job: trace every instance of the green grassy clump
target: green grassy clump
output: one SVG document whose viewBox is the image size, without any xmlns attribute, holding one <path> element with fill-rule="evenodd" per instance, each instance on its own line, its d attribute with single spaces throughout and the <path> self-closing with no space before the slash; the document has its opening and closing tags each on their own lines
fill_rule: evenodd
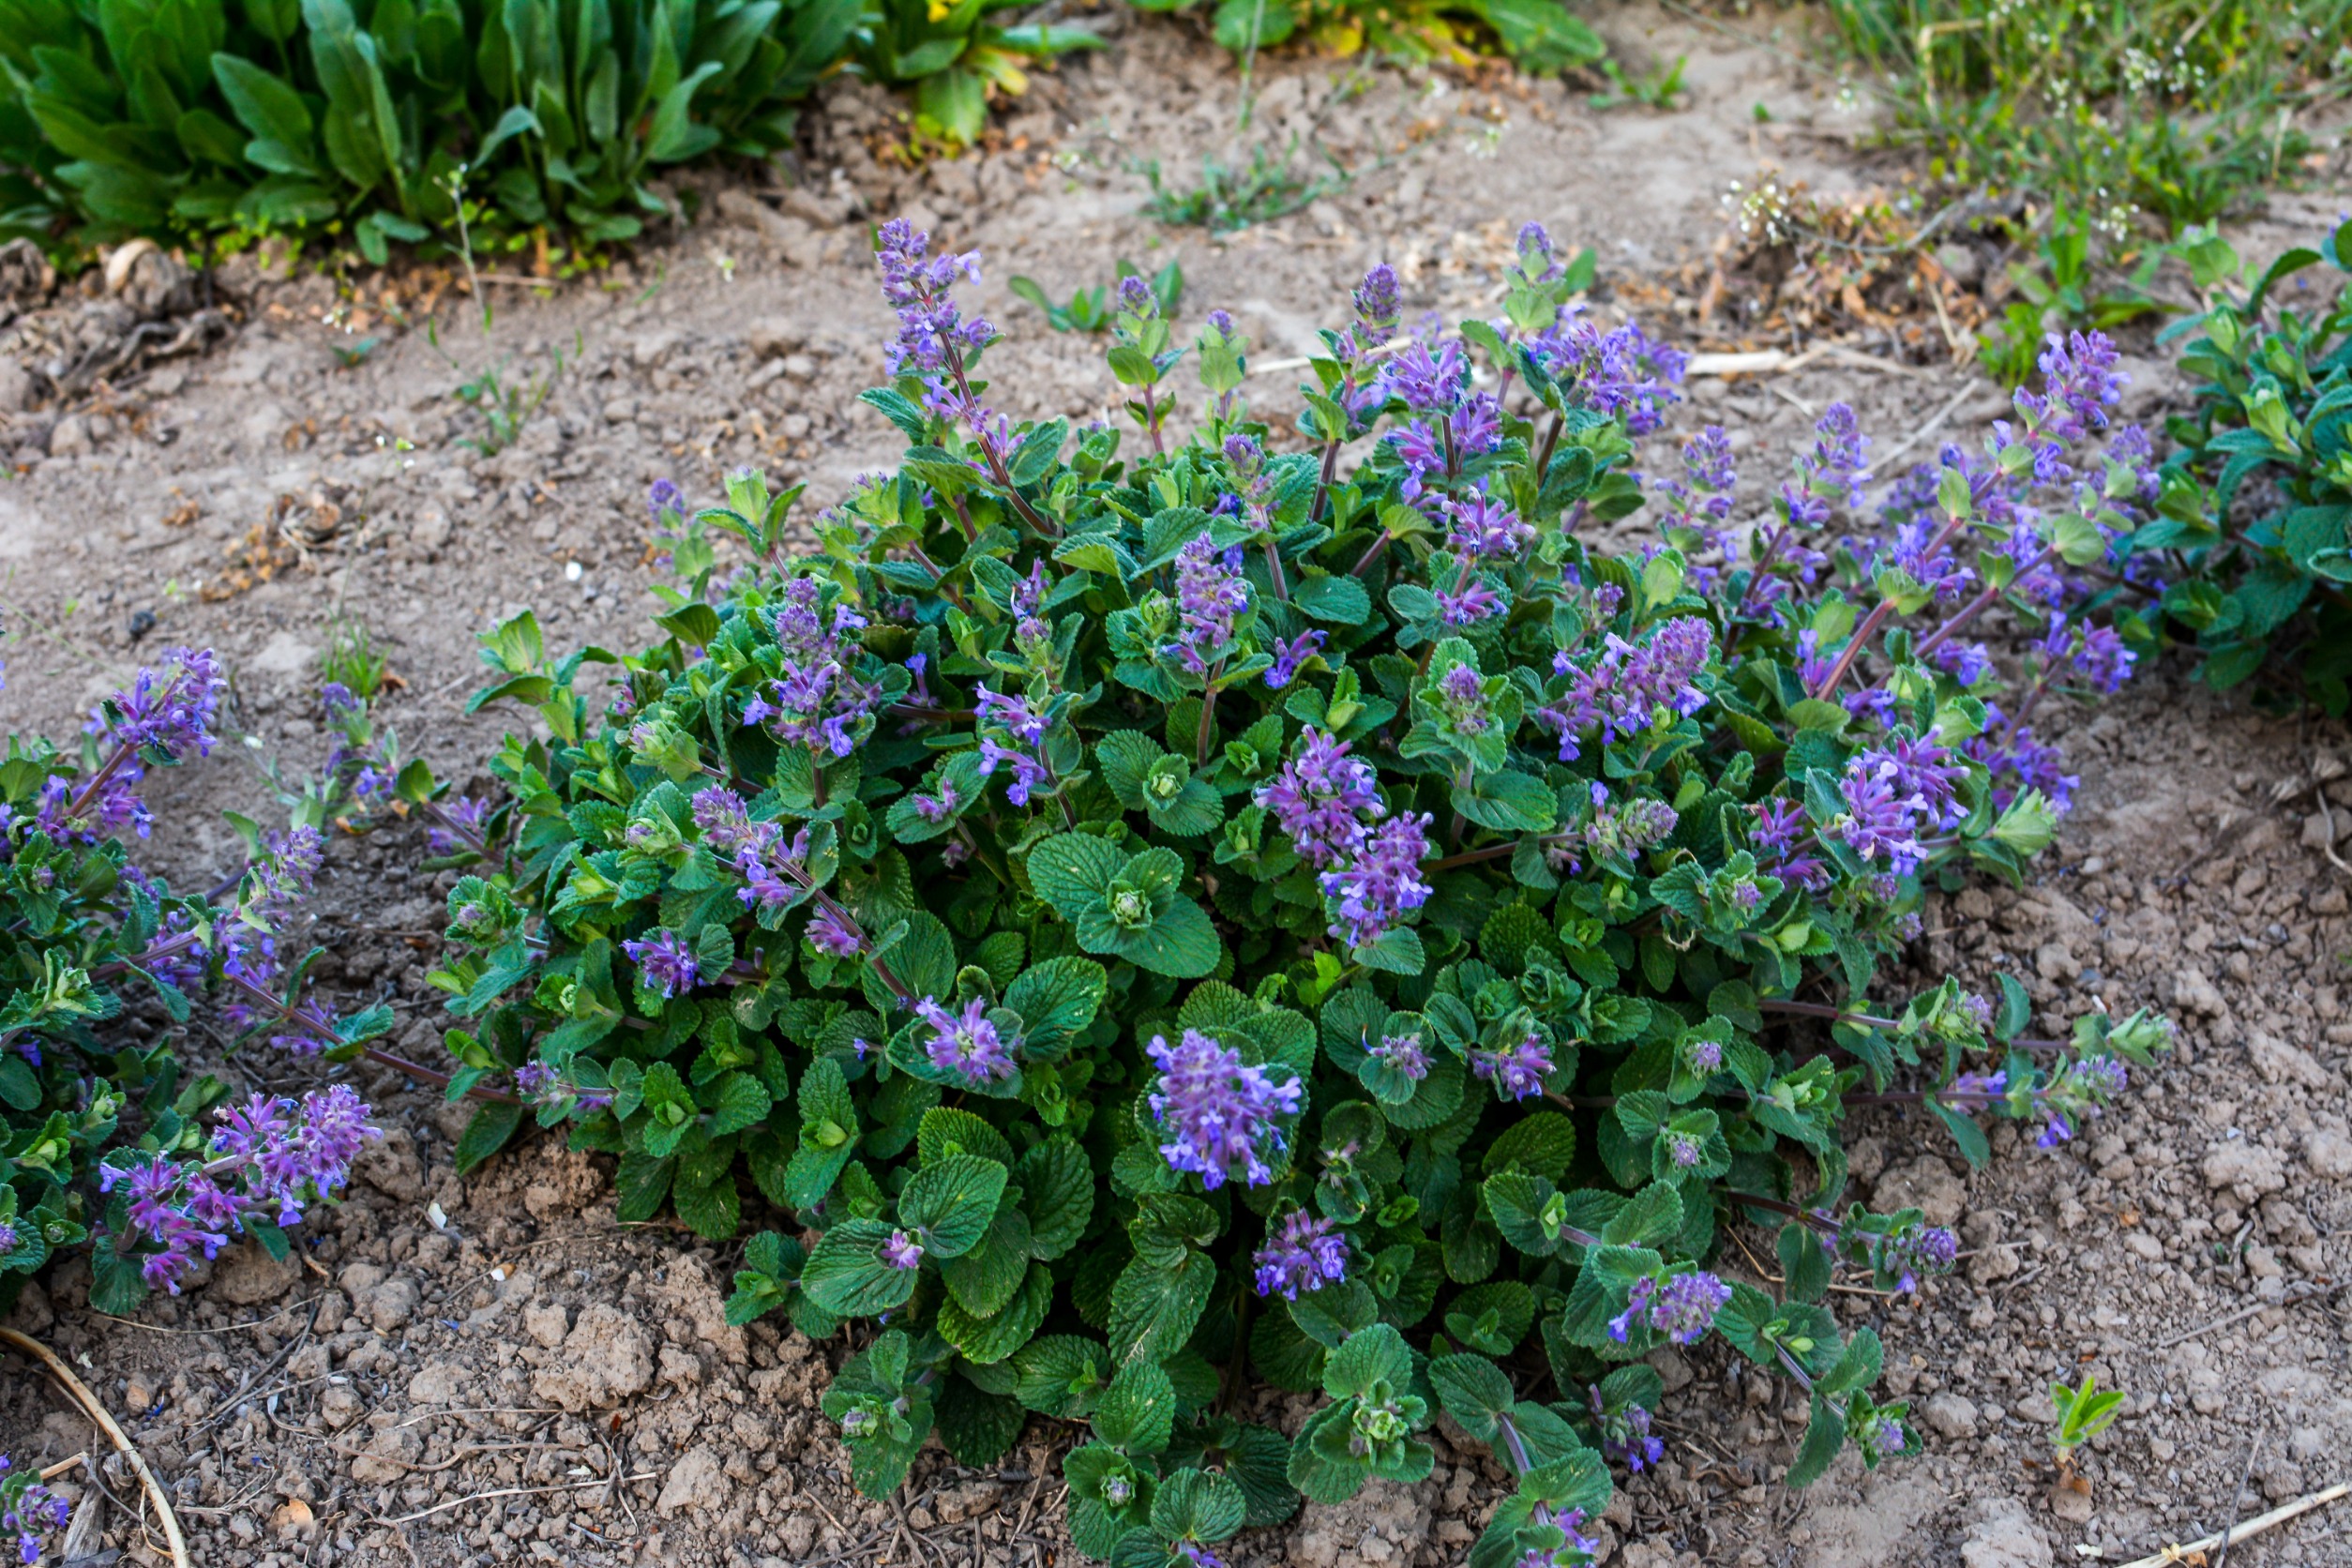
<svg viewBox="0 0 2352 1568">
<path fill-rule="evenodd" d="M 2112 243 L 2149 222 L 2170 234 L 2227 214 L 2252 190 L 2291 175 L 2312 149 L 2301 112 L 2338 92 L 2352 6 L 2344 0 L 1828 0 L 1837 39 L 1849 57 L 1884 78 L 1892 137 L 1927 152 L 1933 175 L 1953 187 L 2018 191 L 2088 214 Z"/>
</svg>

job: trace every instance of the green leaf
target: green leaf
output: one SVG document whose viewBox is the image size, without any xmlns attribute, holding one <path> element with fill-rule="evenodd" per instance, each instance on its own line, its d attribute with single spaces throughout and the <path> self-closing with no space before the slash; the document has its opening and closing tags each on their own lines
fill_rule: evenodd
<svg viewBox="0 0 2352 1568">
<path fill-rule="evenodd" d="M 1026 1424 L 1027 1414 L 1018 1398 L 983 1392 L 963 1377 L 950 1377 L 942 1385 L 937 1406 L 937 1421 L 942 1441 L 957 1464 L 979 1469 L 992 1468 L 1011 1451 Z"/>
<path fill-rule="evenodd" d="M 1010 1176 L 1004 1166 L 973 1154 L 950 1155 L 915 1172 L 899 1198 L 898 1213 L 905 1227 L 925 1231 L 925 1252 L 938 1259 L 954 1259 L 970 1250 L 987 1234 Z"/>
<path fill-rule="evenodd" d="M 1174 1266 L 1153 1267 L 1138 1259 L 1128 1264 L 1119 1276 L 1111 1294 L 1110 1340 L 1114 1353 L 1123 1361 L 1137 1359 L 1158 1360 L 1182 1349 L 1207 1306 L 1216 1271 L 1205 1257 L 1195 1252 Z"/>
<path fill-rule="evenodd" d="M 1332 625 L 1351 627 L 1363 626 L 1373 615 L 1369 595 L 1356 577 L 1307 575 L 1292 585 L 1291 603 L 1309 618 Z"/>
<path fill-rule="evenodd" d="M 937 1319 L 940 1332 L 973 1364 L 988 1365 L 1004 1361 L 1028 1343 L 1044 1323 L 1053 1297 L 1053 1277 L 1044 1265 L 1032 1262 L 1018 1292 L 1004 1308 L 986 1319 L 975 1318 L 952 1298 L 941 1304 Z"/>
<path fill-rule="evenodd" d="M 1171 1438 L 1177 1395 L 1166 1371 L 1154 1362 L 1132 1360 L 1122 1365 L 1096 1405 L 1091 1422 L 1097 1440 L 1133 1454 L 1155 1454 L 1166 1448 Z"/>
<path fill-rule="evenodd" d="M 1076 921 L 1084 912 L 1101 908 L 1113 882 L 1129 858 L 1109 842 L 1092 835 L 1063 832 L 1033 847 L 1025 862 L 1032 887 L 1046 903 L 1065 919 Z"/>
<path fill-rule="evenodd" d="M 1061 957 L 1030 965 L 1004 991 L 1004 1004 L 1022 1017 L 1024 1038 L 1033 1053 L 1056 1054 L 1091 1026 L 1108 991 L 1108 974 L 1101 964 L 1080 957 Z"/>
<path fill-rule="evenodd" d="M 1223 945 L 1206 912 L 1190 898 L 1178 895 L 1147 928 L 1123 934 L 1108 949 L 1149 972 L 1176 978 L 1199 978 L 1216 972 L 1223 955 Z"/>
<path fill-rule="evenodd" d="M 1539 1111 L 1527 1116 L 1508 1127 L 1488 1145 L 1481 1167 L 1488 1174 L 1515 1168 L 1558 1181 L 1573 1161 L 1576 1146 L 1575 1124 L 1558 1112 Z"/>
<path fill-rule="evenodd" d="M 1227 1476 L 1187 1468 L 1163 1479 L 1150 1511 L 1151 1530 L 1165 1539 L 1214 1543 L 1229 1537 L 1242 1528 L 1248 1509 L 1243 1488 Z"/>
<path fill-rule="evenodd" d="M 1056 1136 L 1021 1155 L 1018 1171 L 1031 1230 L 1031 1255 L 1048 1262 L 1063 1256 L 1078 1244 L 1093 1215 L 1097 1180 L 1086 1152 L 1066 1136 Z"/>
<path fill-rule="evenodd" d="M 1323 1390 L 1335 1400 L 1367 1393 L 1376 1381 L 1384 1380 L 1401 1386 L 1411 1374 L 1412 1358 L 1404 1339 L 1393 1324 L 1378 1323 L 1351 1334 L 1327 1360 Z"/>
<path fill-rule="evenodd" d="M 1076 1335 L 1043 1335 L 1021 1349 L 1013 1358 L 1018 1399 L 1030 1409 L 1057 1419 L 1084 1419 L 1093 1410 L 1113 1373 L 1108 1350 L 1100 1342 Z"/>
<path fill-rule="evenodd" d="M 1012 1166 L 1015 1156 L 1011 1146 L 995 1127 L 968 1110 L 937 1106 L 923 1114 L 917 1137 L 919 1163 L 927 1167 L 956 1153 L 974 1154 L 1003 1166 Z"/>
<path fill-rule="evenodd" d="M 896 1268 L 882 1260 L 882 1250 L 897 1228 L 877 1221 L 849 1218 L 823 1234 L 803 1269 L 802 1284 L 812 1301 L 826 1310 L 844 1317 L 869 1317 L 901 1306 L 912 1296 L 919 1270 Z"/>
<path fill-rule="evenodd" d="M 470 1118 L 455 1150 L 456 1170 L 461 1175 L 502 1150 L 523 1124 L 529 1108 L 520 1104 L 484 1102 Z M 0 1076 L 0 1092 L 5 1092 L 5 1076 Z"/>
<path fill-rule="evenodd" d="M 1508 1377 L 1493 1362 L 1481 1355 L 1458 1354 L 1433 1358 L 1428 1368 L 1430 1384 L 1443 1409 L 1477 1440 L 1492 1443 L 1498 1430 L 1497 1417 L 1512 1410 L 1516 1398 Z"/>
</svg>

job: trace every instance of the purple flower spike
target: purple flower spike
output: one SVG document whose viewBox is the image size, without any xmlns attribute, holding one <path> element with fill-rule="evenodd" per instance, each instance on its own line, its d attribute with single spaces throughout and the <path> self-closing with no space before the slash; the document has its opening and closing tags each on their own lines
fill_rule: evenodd
<svg viewBox="0 0 2352 1568">
<path fill-rule="evenodd" d="M 1249 607 L 1249 592 L 1238 548 L 1220 553 L 1214 550 L 1205 533 L 1187 543 L 1179 552 L 1175 564 L 1180 620 L 1175 641 L 1161 651 L 1194 674 L 1205 674 L 1220 650 L 1233 638 L 1238 618 Z"/>
<path fill-rule="evenodd" d="M 1344 1278 L 1349 1256 L 1349 1244 L 1330 1219 L 1313 1216 L 1303 1210 L 1292 1210 L 1254 1257 L 1256 1290 L 1262 1297 L 1278 1292 L 1287 1300 L 1295 1300 L 1302 1289 L 1311 1292 Z"/>
<path fill-rule="evenodd" d="M 1359 322 L 1368 328 L 1385 330 L 1394 326 L 1403 313 L 1397 276 L 1393 267 L 1383 262 L 1372 267 L 1353 294 L 1352 304 Z"/>
<path fill-rule="evenodd" d="M 1430 852 L 1425 832 L 1432 819 L 1426 814 L 1410 814 L 1385 819 L 1364 834 L 1349 865 L 1320 874 L 1319 885 L 1335 916 L 1329 931 L 1353 947 L 1372 942 L 1393 927 L 1405 912 L 1425 904 L 1434 890 L 1421 877 L 1420 867 Z"/>
<path fill-rule="evenodd" d="M 864 952 L 867 944 L 865 934 L 836 905 L 822 904 L 810 920 L 806 933 L 808 941 L 820 952 L 837 958 L 852 957 Z"/>
<path fill-rule="evenodd" d="M 924 1254 L 924 1247 L 903 1229 L 894 1229 L 890 1237 L 883 1242 L 881 1248 L 881 1259 L 887 1267 L 898 1270 L 910 1270 L 918 1266 Z"/>
<path fill-rule="evenodd" d="M 1514 559 L 1535 535 L 1535 529 L 1506 505 L 1478 491 L 1460 500 L 1446 505 L 1453 526 L 1447 544 L 1455 553 L 1478 559 Z"/>
<path fill-rule="evenodd" d="M 665 1001 L 694 988 L 700 978 L 699 960 L 681 936 L 672 930 L 659 929 L 648 938 L 625 941 L 622 945 L 626 956 L 639 964 L 644 984 L 658 990 Z"/>
<path fill-rule="evenodd" d="M 162 670 L 142 668 L 130 687 L 114 693 L 106 705 L 113 738 L 121 746 L 159 750 L 175 761 L 190 754 L 208 755 L 213 738 L 210 729 L 225 682 L 213 651 L 181 648 L 168 651 Z"/>
<path fill-rule="evenodd" d="M 1282 689 L 1292 681 L 1306 659 L 1314 656 L 1327 641 L 1327 634 L 1319 629 L 1309 629 L 1289 643 L 1275 643 L 1274 663 L 1264 672 L 1265 685 L 1272 689 Z"/>
<path fill-rule="evenodd" d="M 1257 790 L 1252 797 L 1291 838 L 1298 855 L 1319 869 L 1351 855 L 1364 835 L 1364 817 L 1379 818 L 1384 811 L 1376 791 L 1377 776 L 1370 763 L 1349 756 L 1350 746 L 1311 727 L 1303 731 L 1297 757 L 1285 761 L 1274 779 Z"/>
<path fill-rule="evenodd" d="M 1645 1327 L 1677 1344 L 1689 1345 L 1703 1336 L 1712 1325 L 1715 1313 L 1731 1298 L 1731 1288 L 1713 1275 L 1701 1270 L 1669 1275 L 1662 1282 L 1652 1275 L 1637 1280 L 1631 1290 L 1627 1310 L 1609 1322 L 1609 1333 L 1618 1343 L 1627 1343 L 1633 1328 Z"/>
<path fill-rule="evenodd" d="M 725 786 L 711 786 L 695 795 L 691 814 L 707 849 L 723 860 L 732 861 L 746 852 L 762 855 L 772 849 L 782 834 L 776 823 L 752 822 L 741 794 Z"/>
<path fill-rule="evenodd" d="M 1276 1118 L 1297 1114 L 1303 1089 L 1296 1079 L 1276 1085 L 1263 1068 L 1245 1064 L 1240 1052 L 1198 1031 L 1185 1030 L 1176 1047 L 1155 1035 L 1146 1052 L 1160 1070 L 1148 1104 L 1154 1118 L 1170 1138 L 1159 1149 L 1172 1169 L 1199 1173 L 1211 1190 L 1236 1176 L 1249 1185 L 1261 1185 L 1274 1179 L 1264 1155 L 1283 1150 L 1285 1138 Z"/>
<path fill-rule="evenodd" d="M 927 1057 L 936 1068 L 956 1073 L 974 1085 L 1011 1078 L 1018 1070 L 995 1024 L 986 1018 L 987 1003 L 977 996 L 966 1003 L 959 1018 L 927 996 L 914 1004 L 915 1015 L 934 1032 L 926 1045 Z"/>
</svg>

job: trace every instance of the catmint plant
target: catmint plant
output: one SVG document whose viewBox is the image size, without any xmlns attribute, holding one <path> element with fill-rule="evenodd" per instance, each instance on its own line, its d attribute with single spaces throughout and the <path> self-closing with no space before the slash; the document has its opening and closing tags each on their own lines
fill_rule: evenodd
<svg viewBox="0 0 2352 1568">
<path fill-rule="evenodd" d="M 45 1539 L 67 1529 L 71 1512 L 65 1499 L 53 1492 L 35 1472 L 16 1470 L 8 1455 L 0 1455 L 0 1531 L 14 1535 L 18 1560 L 30 1568 L 41 1562 Z"/>
<path fill-rule="evenodd" d="M 2338 413 L 2352 381 L 2345 352 L 2352 330 L 2345 275 L 2352 272 L 2352 238 L 2340 224 L 2311 245 L 2289 248 L 2258 276 L 2210 229 L 2194 231 L 2176 247 L 2208 309 L 2168 327 L 2164 337 L 2184 339 L 2178 364 L 2195 393 L 2190 413 L 2169 418 L 2164 516 L 2135 539 L 2147 591 L 2121 619 L 2135 639 L 2188 644 L 2199 659 L 2198 677 L 2222 690 L 2257 678 L 2338 716 L 2352 706 L 2352 614 L 2344 589 L 2352 572 L 2352 448 Z M 2318 279 L 2298 276 L 2325 265 Z"/>
<path fill-rule="evenodd" d="M 167 1033 L 145 1041 L 113 1026 L 133 995 L 152 995 L 171 1024 L 186 1023 L 202 1004 L 238 1033 L 347 1059 L 390 1024 L 388 1009 L 342 1019 L 303 992 L 308 959 L 280 943 L 319 858 L 319 833 L 303 824 L 273 837 L 239 818 L 259 854 L 244 876 L 209 899 L 179 897 L 130 857 L 152 821 L 141 790 L 152 769 L 193 763 L 213 752 L 225 679 L 211 651 L 174 649 L 97 706 L 75 754 L 36 737 L 13 736 L 0 773 L 0 899 L 8 911 L 0 952 L 0 1304 L 59 1251 L 93 1239 L 91 1301 L 102 1310 L 125 1313 L 243 1233 L 284 1256 L 283 1229 L 339 1187 L 366 1128 L 367 1107 L 339 1084 L 293 1103 L 263 1099 L 229 1108 L 226 1086 L 214 1077 L 185 1078 Z M 1 1486 L 28 1542 L 40 1505 Z"/>
<path fill-rule="evenodd" d="M 1872 1466 L 1919 1448 L 1904 1405 L 1874 1397 L 1883 1347 L 1819 1304 L 1838 1275 L 1918 1292 L 1955 1261 L 1951 1233 L 1850 1201 L 1841 1124 L 1865 1103 L 1932 1118 L 1975 1161 L 2003 1115 L 2058 1147 L 2164 1048 L 2161 1019 L 2090 1015 L 2064 1040 L 2035 1040 L 2021 987 L 1979 998 L 1949 979 L 1897 1003 L 1870 1000 L 1938 891 L 1980 869 L 2014 878 L 2049 841 L 2064 806 L 2025 720 L 2042 703 L 2123 679 L 2102 596 L 2154 492 L 2144 441 L 2100 431 L 2114 396 L 2113 348 L 2095 337 L 2051 347 L 2046 378 L 1977 451 L 1956 445 L 1882 486 L 1853 411 L 1831 408 L 1768 494 L 1745 490 L 1726 432 L 1704 429 L 1652 493 L 1631 472 L 1635 440 L 1672 414 L 1680 354 L 1593 309 L 1540 227 L 1522 233 L 1497 318 L 1402 336 L 1398 279 L 1374 267 L 1315 357 L 1299 448 L 1244 401 L 1244 339 L 1219 311 L 1184 346 L 1142 297 L 1123 298 L 1110 360 L 1137 430 L 1010 421 L 981 401 L 994 331 L 954 300 L 981 264 L 888 223 L 877 259 L 899 327 L 870 404 L 907 434 L 909 454 L 815 520 L 813 553 L 776 551 L 776 496 L 746 476 L 696 520 L 751 548 L 685 578 L 642 650 L 549 659 L 527 614 L 485 639 L 496 686 L 538 720 L 496 754 L 498 836 L 449 898 L 452 1093 L 494 1088 L 460 1148 L 470 1165 L 535 1121 L 618 1161 L 619 1213 L 726 1239 L 754 1222 L 730 1313 L 781 1312 L 808 1334 L 881 1320 L 825 1395 L 863 1488 L 888 1492 L 934 1430 L 959 1463 L 992 1463 L 1033 1411 L 1088 1426 L 1064 1466 L 1075 1544 L 1119 1562 L 1211 1561 L 1216 1542 L 1380 1478 L 1426 1475 L 1440 1412 L 1491 1447 L 1515 1482 L 1470 1560 L 1481 1568 L 1581 1560 L 1616 1474 L 1662 1462 L 1653 1350 L 1718 1337 L 1811 1406 L 1791 1481 L 1809 1482 L 1848 1443 Z M 1251 1381 L 1317 1396 L 1293 1438 L 1235 1419 L 1230 1401 Z M 1736 1224 L 1774 1230 L 1784 1283 L 1768 1292 L 1723 1241 Z M 1612 550 L 1600 528 L 1656 500 L 1655 542 Z M 1186 352 L 1206 396 L 1187 420 L 1173 402 Z"/>
</svg>

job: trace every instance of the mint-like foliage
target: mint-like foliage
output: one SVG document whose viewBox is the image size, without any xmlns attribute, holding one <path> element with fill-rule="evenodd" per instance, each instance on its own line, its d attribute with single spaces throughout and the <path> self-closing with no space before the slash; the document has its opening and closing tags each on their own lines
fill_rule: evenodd
<svg viewBox="0 0 2352 1568">
<path fill-rule="evenodd" d="M 2352 580 L 2352 437 L 2347 437 L 2352 375 L 2345 364 L 2352 328 L 2344 308 L 2352 238 L 2341 226 L 2312 246 L 2287 249 L 2257 278 L 2218 234 L 2199 230 L 2179 247 L 2210 309 L 2167 329 L 2185 339 L 2179 363 L 2196 391 L 2193 412 L 2167 421 L 2173 445 L 2164 518 L 2138 535 L 2137 546 L 2152 557 L 2135 576 L 2165 580 L 2159 596 L 2136 617 L 2153 634 L 2188 644 L 2200 656 L 2199 677 L 2222 690 L 2260 676 L 2334 716 L 2352 706 L 2352 611 L 2344 589 Z M 2325 266 L 2317 286 L 2301 274 Z"/>
<path fill-rule="evenodd" d="M 338 1018 L 309 993 L 308 974 L 320 951 L 297 948 L 289 914 L 308 896 L 320 860 L 323 793 L 311 791 L 282 835 L 235 816 L 252 858 L 246 872 L 210 898 L 175 895 L 132 857 L 153 822 L 143 789 L 155 770 L 194 762 L 209 754 L 225 678 L 211 650 L 173 649 L 97 706 L 79 746 L 68 751 L 41 737 L 11 733 L 0 770 L 0 1309 L 59 1251 L 92 1243 L 92 1304 L 104 1312 L 128 1313 L 157 1289 L 176 1293 L 188 1274 L 244 1235 L 282 1259 L 290 1246 L 284 1232 L 318 1202 L 337 1198 L 365 1140 L 375 1137 L 367 1107 L 348 1085 L 335 1084 L 294 1098 L 256 1094 L 237 1103 L 219 1078 L 186 1076 L 165 1034 L 131 1031 L 122 1015 L 135 999 L 152 998 L 171 1025 L 186 1024 L 203 1006 L 241 1043 L 339 1061 L 383 1053 L 369 1044 L 391 1025 L 386 1006 Z"/>
<path fill-rule="evenodd" d="M 765 1200 L 730 1311 L 825 1334 L 852 1318 L 887 1321 L 826 1395 L 867 1488 L 897 1486 L 931 1429 L 967 1464 L 1004 1453 L 1029 1411 L 1092 1425 L 1066 1463 L 1073 1540 L 1115 1563 L 1211 1562 L 1226 1535 L 1431 1466 L 1428 1426 L 1443 1411 L 1518 1476 L 1473 1561 L 1578 1561 L 1617 1466 L 1658 1463 L 1649 1351 L 1717 1335 L 1812 1401 L 1800 1483 L 1850 1441 L 1871 1465 L 1918 1446 L 1902 1404 L 1875 1402 L 1878 1340 L 1844 1334 L 1819 1301 L 1839 1271 L 1907 1291 L 1954 1260 L 1951 1233 L 1847 1201 L 1842 1119 L 1861 1103 L 1909 1103 L 1981 1161 L 1984 1114 L 2027 1118 L 2046 1144 L 2074 1136 L 2167 1042 L 2161 1019 L 2092 1015 L 2066 1041 L 2030 1040 L 2023 988 L 1983 999 L 1948 980 L 1885 1012 L 1866 1000 L 1879 971 L 1919 930 L 1923 895 L 1979 869 L 2013 878 L 2049 842 L 2071 782 L 2025 723 L 2052 683 L 2040 648 L 2112 639 L 2085 605 L 2153 492 L 2142 439 L 2092 440 L 2114 391 L 2103 339 L 2055 347 L 2052 376 L 1979 455 L 1951 446 L 1866 506 L 1864 439 L 1850 410 L 1832 407 L 1761 514 L 1741 510 L 1728 437 L 1711 428 L 1647 491 L 1628 465 L 1674 397 L 1676 354 L 1593 317 L 1540 228 L 1525 233 L 1500 318 L 1400 341 L 1397 280 L 1376 268 L 1316 360 L 1296 435 L 1252 418 L 1242 400 L 1247 343 L 1220 313 L 1193 344 L 1209 403 L 1189 436 L 1170 431 L 1180 356 L 1144 290 L 1123 299 L 1109 357 L 1138 432 L 1003 418 L 978 369 L 996 334 L 953 296 L 979 266 L 894 222 L 880 234 L 894 380 L 866 400 L 907 434 L 908 455 L 814 520 L 814 553 L 787 552 L 789 495 L 746 472 L 695 518 L 657 495 L 683 571 L 648 648 L 549 657 L 528 615 L 484 640 L 493 686 L 535 716 L 490 762 L 505 788 L 449 901 L 456 1090 L 507 1081 L 576 1146 L 617 1155 L 623 1218 L 674 1213 L 716 1240 Z M 1778 1229 L 1779 1293 L 1717 1272 L 1725 1227 L 1744 1220 Z M 1231 1395 L 1255 1381 L 1321 1400 L 1292 1439 L 1232 1419 Z M 1663 535 L 1619 550 L 1600 539 L 1648 504 Z M 468 1150 L 493 1150 L 520 1118 L 490 1106 Z M 2023 629 L 2025 660 L 1978 641 L 1990 624 Z"/>
</svg>

